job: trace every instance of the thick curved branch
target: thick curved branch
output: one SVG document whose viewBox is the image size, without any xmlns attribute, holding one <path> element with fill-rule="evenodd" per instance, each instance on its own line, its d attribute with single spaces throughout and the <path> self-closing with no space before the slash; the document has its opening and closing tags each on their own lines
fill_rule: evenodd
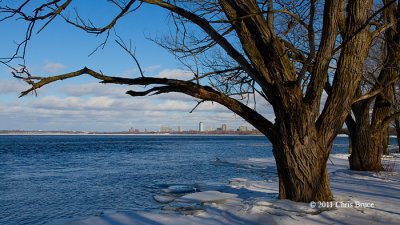
<svg viewBox="0 0 400 225">
<path fill-rule="evenodd" d="M 225 50 L 228 55 L 232 57 L 243 69 L 247 73 L 265 90 L 267 90 L 267 86 L 268 82 L 250 65 L 246 58 L 229 43 L 229 41 L 215 30 L 206 19 L 202 18 L 195 14 L 175 5 L 159 0 L 143 0 L 143 2 L 159 6 L 179 15 L 189 20 L 201 28 L 205 32 L 217 43 Z"/>
<path fill-rule="evenodd" d="M 334 54 L 340 50 L 351 41 L 359 33 L 363 30 L 369 26 L 372 20 L 373 19 L 381 13 L 387 8 L 389 7 L 397 1 L 398 0 L 391 0 L 386 4 L 367 18 L 367 19 L 358 29 L 353 32 L 345 39 L 343 41 L 334 51 Z M 374 35 L 376 34 L 371 34 Z"/>
<path fill-rule="evenodd" d="M 315 50 L 315 39 L 314 20 L 315 16 L 316 6 L 315 7 L 316 2 L 315 0 L 311 0 L 310 3 L 310 16 L 309 23 L 307 27 L 308 35 L 308 39 L 309 55 L 303 65 L 303 67 L 299 73 L 298 78 L 297 76 L 297 81 L 300 85 L 303 80 L 305 76 L 306 72 L 308 72 L 308 67 L 312 64 L 310 63 L 314 60 L 316 48 Z"/>
<path fill-rule="evenodd" d="M 400 112 L 396 112 L 388 116 L 382 121 L 380 125 L 381 127 L 385 127 L 385 126 L 389 125 L 389 123 L 400 117 Z"/>
<path fill-rule="evenodd" d="M 333 51 L 338 33 L 339 23 L 339 19 L 341 12 L 342 7 L 337 7 L 345 3 L 343 0 L 338 1 L 330 0 L 325 3 L 323 23 L 324 24 L 322 34 L 320 45 L 312 70 L 313 75 L 307 89 L 305 96 L 305 102 L 309 103 L 314 108 L 318 108 L 323 88 L 327 79 L 326 73 L 328 73 L 329 65 L 331 59 L 333 55 Z"/>
<path fill-rule="evenodd" d="M 332 86 L 332 90 L 326 101 L 325 106 L 316 122 L 316 126 L 318 131 L 324 139 L 323 142 L 328 143 L 332 143 L 336 135 L 337 131 L 339 131 L 344 121 L 350 112 L 354 97 L 356 91 L 362 78 L 363 66 L 368 54 L 369 46 L 371 42 L 370 32 L 367 26 L 358 32 L 360 27 L 364 27 L 364 23 L 368 20 L 372 3 L 372 1 L 359 2 L 350 0 L 347 6 L 348 14 L 346 22 L 346 29 L 345 38 L 349 37 L 357 31 L 356 36 L 344 46 L 339 59 Z"/>
<path fill-rule="evenodd" d="M 148 77 L 130 78 L 114 77 L 101 74 L 86 67 L 82 69 L 74 72 L 44 78 L 40 78 L 38 82 L 32 82 L 32 87 L 29 89 L 21 93 L 21 97 L 35 90 L 53 82 L 80 76 L 86 74 L 100 80 L 100 83 L 106 83 L 130 85 L 160 85 L 141 92 L 129 91 L 126 93 L 132 96 L 143 96 L 151 94 L 160 94 L 174 92 L 184 93 L 193 97 L 207 101 L 213 101 L 219 103 L 243 118 L 268 137 L 272 137 L 274 132 L 272 123 L 257 112 L 237 100 L 217 91 L 210 87 L 197 84 L 192 82 L 173 79 Z"/>
</svg>

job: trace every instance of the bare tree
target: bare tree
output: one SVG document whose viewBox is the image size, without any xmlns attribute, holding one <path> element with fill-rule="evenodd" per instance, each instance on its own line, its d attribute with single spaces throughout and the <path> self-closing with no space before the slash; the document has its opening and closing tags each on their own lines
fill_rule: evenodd
<svg viewBox="0 0 400 225">
<path fill-rule="evenodd" d="M 41 21 L 41 26 L 35 30 L 40 31 L 56 17 L 61 17 L 68 23 L 90 33 L 99 34 L 105 33 L 107 37 L 120 18 L 140 9 L 141 4 L 151 4 L 165 9 L 170 13 L 176 33 L 171 35 L 170 42 L 159 43 L 170 50 L 186 65 L 193 71 L 194 77 L 190 80 L 162 79 L 141 75 L 137 78 L 112 77 L 85 67 L 77 71 L 46 77 L 31 76 L 26 69 L 14 71 L 15 76 L 32 84 L 32 88 L 22 93 L 23 96 L 53 82 L 87 74 L 98 79 L 103 83 L 110 83 L 130 85 L 143 85 L 149 87 L 146 91 L 127 91 L 130 96 L 141 96 L 174 92 L 180 92 L 197 98 L 201 101 L 213 101 L 221 104 L 242 117 L 259 130 L 272 142 L 279 180 L 279 198 L 297 201 L 306 201 L 331 200 L 332 196 L 326 165 L 333 141 L 350 111 L 356 91 L 362 78 L 363 68 L 371 42 L 385 27 L 371 23 L 381 9 L 374 11 L 372 5 L 376 3 L 371 0 L 337 0 L 315 1 L 273 0 L 258 1 L 254 0 L 184 1 L 140 0 L 121 1 L 113 0 L 109 2 L 121 10 L 108 24 L 101 27 L 94 26 L 91 20 L 85 20 L 77 13 L 73 18 L 68 10 L 72 0 L 53 0 L 44 4 L 27 0 L 17 7 L 1 6 L 1 15 L 5 15 L 2 20 L 9 18 L 21 18 L 29 22 L 26 39 L 19 45 L 16 54 L 3 62 L 8 64 L 18 57 L 24 58 L 24 52 L 33 30 Z M 257 110 L 246 105 L 241 99 L 245 96 L 251 96 L 256 92 L 272 106 L 276 117 L 274 123 L 262 116 Z M 323 90 L 327 83 L 331 84 L 330 93 L 321 112 L 320 108 Z M 135 57 L 129 46 L 117 38 L 121 47 Z M 327 79 L 331 64 L 335 64 L 333 80 Z M 332 58 L 336 53 L 339 59 L 333 63 Z M 33 9 L 33 14 L 29 14 L 28 8 Z"/>
<path fill-rule="evenodd" d="M 350 116 L 347 118 L 346 123 L 349 129 L 352 146 L 352 151 L 349 160 L 351 170 L 379 171 L 382 170 L 381 158 L 382 154 L 388 151 L 388 129 L 390 122 L 394 120 L 399 115 L 398 111 L 393 113 L 394 95 L 393 85 L 398 81 L 398 67 L 400 56 L 400 26 L 398 14 L 400 13 L 398 4 L 392 3 L 387 0 L 383 0 L 387 7 L 383 11 L 383 22 L 382 26 L 387 26 L 380 40 L 375 41 L 375 48 L 371 48 L 370 53 L 370 59 L 365 68 L 365 78 L 362 85 L 358 88 L 356 95 L 358 98 L 352 107 L 352 113 L 354 117 Z M 367 91 L 362 89 L 370 89 Z"/>
</svg>

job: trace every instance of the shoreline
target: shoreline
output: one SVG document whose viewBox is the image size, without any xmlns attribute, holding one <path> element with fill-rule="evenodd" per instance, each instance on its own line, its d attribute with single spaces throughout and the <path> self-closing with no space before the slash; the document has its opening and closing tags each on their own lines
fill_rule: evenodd
<svg viewBox="0 0 400 225">
<path fill-rule="evenodd" d="M 93 135 L 94 136 L 265 136 L 261 134 L 181 134 L 159 133 L 149 133 L 137 134 L 131 133 L 133 134 L 115 133 L 63 133 L 47 133 L 43 132 L 45 133 L 0 133 L 0 136 L 36 136 L 40 135 L 47 136 L 89 136 Z"/>
</svg>

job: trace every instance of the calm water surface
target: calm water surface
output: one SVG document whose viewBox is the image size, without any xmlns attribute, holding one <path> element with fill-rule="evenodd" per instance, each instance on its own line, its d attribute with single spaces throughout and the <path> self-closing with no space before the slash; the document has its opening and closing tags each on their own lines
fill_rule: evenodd
<svg viewBox="0 0 400 225">
<path fill-rule="evenodd" d="M 255 157 L 272 157 L 271 143 L 261 136 L 96 136 L 92 135 L 72 136 L 18 136 L 6 135 L 0 137 L 0 224 L 41 224 L 52 223 L 64 219 L 95 215 L 105 211 L 146 210 L 157 210 L 162 206 L 153 200 L 152 196 L 168 185 L 175 184 L 218 183 L 226 183 L 229 178 L 238 177 L 245 177 L 251 179 L 266 179 L 276 170 L 272 168 L 265 168 L 270 172 L 256 171 L 238 167 L 213 163 L 216 158 L 231 160 Z M 333 152 L 347 152 L 347 138 L 337 138 Z"/>
</svg>

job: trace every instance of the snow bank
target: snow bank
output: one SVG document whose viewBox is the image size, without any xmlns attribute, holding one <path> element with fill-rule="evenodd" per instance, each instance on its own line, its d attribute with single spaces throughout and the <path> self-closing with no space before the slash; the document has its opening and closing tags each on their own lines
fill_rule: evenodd
<svg viewBox="0 0 400 225">
<path fill-rule="evenodd" d="M 165 203 L 164 209 L 159 212 L 123 212 L 92 217 L 67 223 L 81 225 L 87 224 L 112 225 L 145 224 L 159 225 L 164 224 L 178 225 L 203 224 L 248 224 L 252 225 L 261 224 L 283 224 L 287 225 L 302 224 L 367 224 L 371 225 L 384 224 L 399 224 L 400 218 L 400 174 L 398 166 L 400 162 L 400 154 L 394 154 L 383 159 L 395 165 L 393 171 L 381 173 L 349 171 L 348 166 L 348 154 L 336 154 L 330 156 L 328 163 L 332 189 L 335 201 L 329 202 L 299 203 L 286 200 L 277 200 L 278 186 L 276 175 L 270 179 L 261 181 L 254 181 L 242 178 L 232 178 L 227 185 L 206 185 L 194 190 L 191 186 L 177 186 L 166 189 L 163 194 L 154 197 L 157 201 Z M 216 163 L 228 163 L 232 165 L 255 169 L 268 168 L 273 175 L 275 166 L 273 158 L 260 159 L 254 158 L 232 162 L 220 160 Z"/>
</svg>

